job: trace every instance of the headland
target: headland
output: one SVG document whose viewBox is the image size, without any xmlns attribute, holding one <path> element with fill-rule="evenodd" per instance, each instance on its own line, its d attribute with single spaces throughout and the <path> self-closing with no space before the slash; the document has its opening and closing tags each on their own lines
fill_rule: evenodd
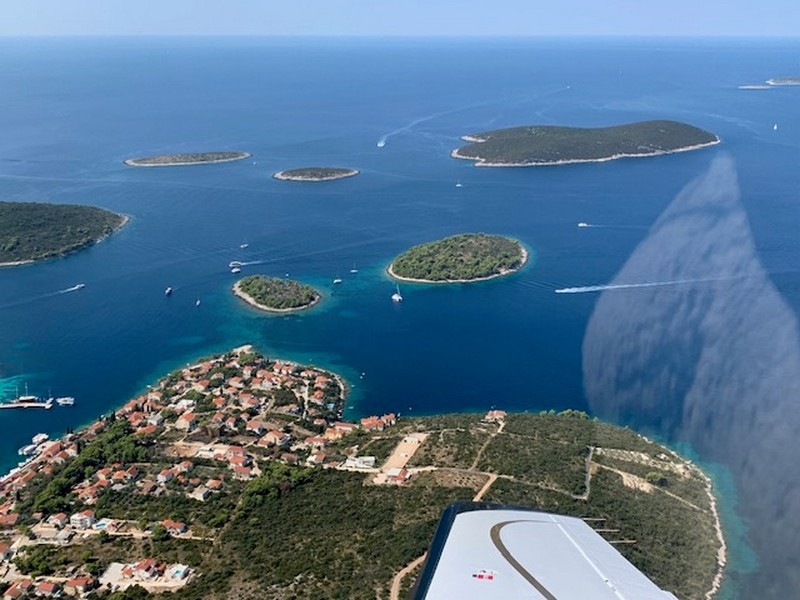
<svg viewBox="0 0 800 600">
<path fill-rule="evenodd" d="M 486 413 L 403 418 L 395 414 L 371 415 L 351 423 L 340 418 L 346 391 L 342 379 L 323 369 L 265 357 L 248 345 L 171 372 L 120 408 L 81 430 L 38 445 L 35 455 L 0 481 L 0 525 L 17 567 L 5 575 L 10 590 L 45 584 L 73 595 L 68 586 L 126 589 L 137 585 L 150 592 L 171 591 L 181 600 L 232 597 L 269 588 L 279 597 L 374 597 L 376 589 L 388 590 L 394 575 L 424 554 L 443 508 L 453 501 L 479 499 L 581 517 L 658 585 L 687 600 L 711 597 L 724 569 L 724 544 L 709 479 L 693 463 L 635 433 L 594 420 L 579 411 L 513 414 L 493 409 Z"/>
<path fill-rule="evenodd" d="M 0 267 L 16 266 L 57 257 L 62 257 L 98 243 L 128 223 L 129 217 L 91 206 L 42 203 L 0 202 Z"/>
</svg>

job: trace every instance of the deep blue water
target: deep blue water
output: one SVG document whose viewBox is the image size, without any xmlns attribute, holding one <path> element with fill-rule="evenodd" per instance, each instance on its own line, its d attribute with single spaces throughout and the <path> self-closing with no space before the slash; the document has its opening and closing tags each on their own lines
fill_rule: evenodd
<svg viewBox="0 0 800 600">
<path fill-rule="evenodd" d="M 749 470 L 696 430 L 662 417 L 668 412 L 606 409 L 587 397 L 583 343 L 599 294 L 554 294 L 557 289 L 611 282 L 679 191 L 722 154 L 733 159 L 756 256 L 788 311 L 784 329 L 792 331 L 800 305 L 800 278 L 797 271 L 800 173 L 800 87 L 742 91 L 737 86 L 800 73 L 800 40 L 338 40 L 186 39 L 0 39 L 0 199 L 96 205 L 132 216 L 131 224 L 99 245 L 61 260 L 0 270 L 0 397 L 10 398 L 27 383 L 30 393 L 77 396 L 77 406 L 47 411 L 3 411 L 0 415 L 0 464 L 6 469 L 16 464 L 16 449 L 41 430 L 57 435 L 117 406 L 164 373 L 201 356 L 251 342 L 268 354 L 317 363 L 341 372 L 353 386 L 348 413 L 474 411 L 496 406 L 511 410 L 578 408 L 621 421 L 675 444 L 689 443 L 725 483 L 726 529 L 754 536 L 732 536 L 735 555 L 734 576 L 726 591 L 730 597 L 790 597 L 800 549 L 796 506 L 800 476 L 790 468 L 761 494 L 789 499 L 777 513 L 759 511 L 759 495 L 748 488 Z M 677 119 L 718 133 L 723 142 L 714 148 L 651 159 L 533 169 L 486 169 L 448 157 L 463 134 L 519 124 L 602 126 L 655 118 Z M 467 286 L 400 286 L 406 301 L 392 304 L 393 285 L 383 271 L 393 256 L 411 245 L 468 230 L 516 236 L 531 249 L 535 260 L 514 277 Z M 296 316 L 269 316 L 251 310 L 231 296 L 229 260 L 254 261 L 243 273 L 287 274 L 322 288 L 326 297 L 320 307 Z M 210 150 L 245 150 L 252 159 L 225 164 L 163 169 L 129 169 L 121 161 L 135 156 Z M 322 184 L 295 184 L 271 179 L 275 171 L 314 164 L 359 168 L 359 177 Z M 779 518 L 786 538 L 770 544 L 753 534 L 765 519 Z M 783 437 L 770 452 L 797 457 L 798 442 Z M 796 401 L 785 407 L 791 423 L 800 418 Z M 83 282 L 80 292 L 56 293 Z M 753 549 L 759 566 L 744 558 Z"/>
</svg>

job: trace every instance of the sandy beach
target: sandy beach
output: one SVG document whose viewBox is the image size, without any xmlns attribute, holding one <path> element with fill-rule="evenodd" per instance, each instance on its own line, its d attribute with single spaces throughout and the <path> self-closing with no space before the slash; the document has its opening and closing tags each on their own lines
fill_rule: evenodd
<svg viewBox="0 0 800 600">
<path fill-rule="evenodd" d="M 236 282 L 232 288 L 232 293 L 250 305 L 264 311 L 274 313 L 288 313 L 301 311 L 312 307 L 319 303 L 321 299 L 321 295 L 318 294 L 314 300 L 309 304 L 293 308 L 279 309 L 268 307 L 259 303 L 251 296 L 242 290 L 241 289 L 239 283 L 241 282 Z"/>
<path fill-rule="evenodd" d="M 521 262 L 517 268 L 504 270 L 498 273 L 488 276 L 474 279 L 436 280 L 429 280 L 405 277 L 397 275 L 392 268 L 393 262 L 387 268 L 387 273 L 393 278 L 400 281 L 416 283 L 435 284 L 470 283 L 490 280 L 512 274 L 523 268 L 528 261 L 529 257 L 529 253 L 523 244 L 517 240 L 514 240 L 518 245 L 521 251 L 522 257 Z"/>
</svg>

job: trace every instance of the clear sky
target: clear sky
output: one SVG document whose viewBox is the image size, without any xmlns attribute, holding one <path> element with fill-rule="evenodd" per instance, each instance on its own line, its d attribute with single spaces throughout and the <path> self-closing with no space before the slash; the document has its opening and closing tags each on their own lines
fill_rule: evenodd
<svg viewBox="0 0 800 600">
<path fill-rule="evenodd" d="M 613 35 L 800 36 L 800 0 L 790 0 L 280 0 L 0 0 L 0 35 L 376 35 Z"/>
</svg>

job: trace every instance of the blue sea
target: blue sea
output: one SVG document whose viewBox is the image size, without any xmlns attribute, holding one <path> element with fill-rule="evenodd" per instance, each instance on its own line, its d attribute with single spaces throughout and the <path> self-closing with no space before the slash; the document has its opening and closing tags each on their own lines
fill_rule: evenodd
<svg viewBox="0 0 800 600">
<path fill-rule="evenodd" d="M 409 415 L 457 411 L 582 409 L 687 450 L 712 473 L 719 487 L 731 554 L 723 598 L 790 598 L 800 582 L 800 476 L 797 472 L 800 376 L 797 317 L 800 306 L 800 167 L 800 87 L 739 89 L 775 77 L 800 76 L 800 40 L 672 39 L 396 39 L 190 38 L 0 38 L 0 199 L 94 205 L 131 216 L 129 225 L 87 251 L 35 265 L 0 269 L 0 399 L 20 393 L 77 397 L 75 406 L 42 411 L 0 411 L 0 465 L 4 471 L 17 464 L 17 449 L 38 432 L 61 435 L 122 404 L 165 373 L 198 358 L 250 342 L 265 353 L 323 366 L 341 373 L 351 386 L 347 416 L 393 411 Z M 652 158 L 541 168 L 480 168 L 448 156 L 466 134 L 525 124 L 600 127 L 651 119 L 675 119 L 715 132 L 722 142 L 713 148 Z M 532 261 L 514 276 L 470 285 L 433 286 L 401 284 L 402 304 L 390 301 L 396 286 L 384 272 L 393 257 L 410 246 L 461 232 L 481 231 L 515 237 L 530 249 Z M 229 261 L 244 261 L 243 273 L 292 277 L 319 287 L 325 296 L 320 306 L 293 316 L 261 314 L 232 297 Z M 252 158 L 224 164 L 166 168 L 130 168 L 124 159 L 157 154 L 222 150 L 248 151 Z M 273 172 L 305 166 L 356 167 L 360 176 L 335 182 L 303 184 L 273 180 Z"/>
</svg>

